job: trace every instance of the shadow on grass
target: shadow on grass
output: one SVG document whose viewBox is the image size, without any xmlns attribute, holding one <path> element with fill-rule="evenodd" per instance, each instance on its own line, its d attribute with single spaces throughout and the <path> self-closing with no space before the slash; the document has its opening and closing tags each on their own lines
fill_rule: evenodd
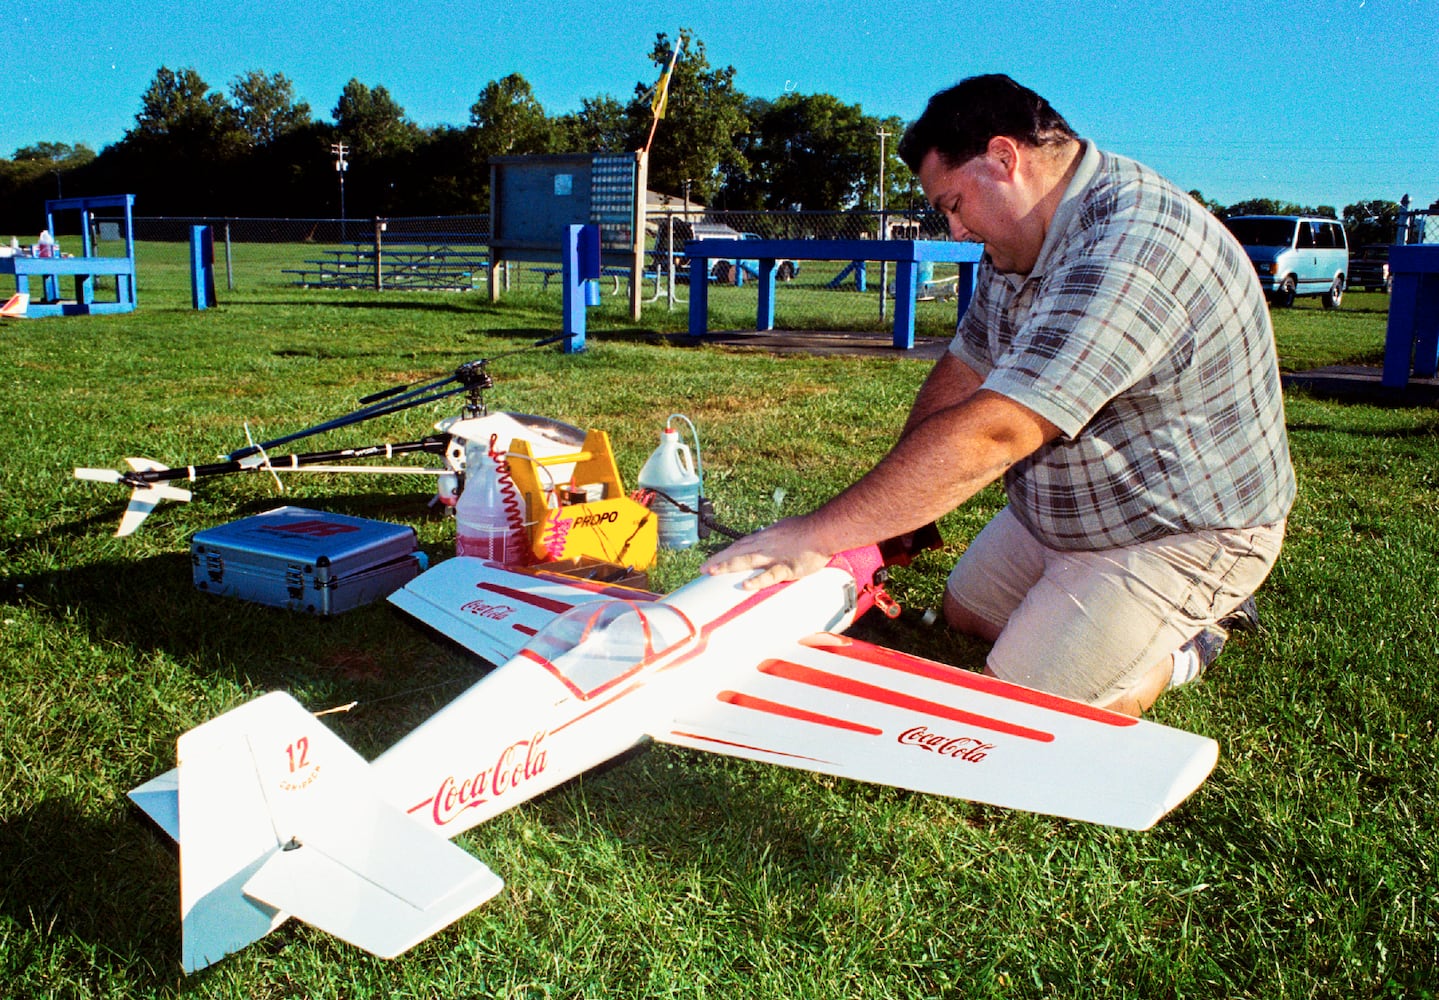
<svg viewBox="0 0 1439 1000">
<path fill-rule="evenodd" d="M 191 555 L 186 551 L 126 558 L 122 555 L 95 562 L 0 574 L 0 594 L 47 609 L 56 622 L 80 627 L 101 647 L 116 643 L 129 651 L 129 658 L 139 662 L 155 651 L 166 654 L 199 676 L 214 675 L 264 686 L 284 686 L 300 680 L 339 690 L 375 683 L 403 685 L 407 674 L 425 677 L 410 661 L 436 659 L 413 649 L 426 644 L 417 630 L 395 626 L 400 614 L 381 601 L 334 616 L 318 616 L 201 592 L 194 586 Z M 426 506 L 429 495 L 375 492 L 287 502 L 304 507 L 378 520 L 412 523 L 443 515 Z M 62 538 L 110 532 L 123 507 L 117 503 L 85 518 L 11 545 L 11 563 L 25 564 L 32 549 L 40 558 Z M 226 512 L 227 522 L 286 505 L 287 500 L 269 497 L 252 500 Z M 277 587 L 283 569 L 276 568 Z"/>
<path fill-rule="evenodd" d="M 381 298 L 377 296 L 373 301 L 365 300 L 341 299 L 318 301 L 306 301 L 297 298 L 287 299 L 246 299 L 235 304 L 246 306 L 292 308 L 297 306 L 384 311 L 419 311 L 429 313 L 444 312 L 473 315 L 477 303 L 461 301 L 446 302 L 414 301 Z"/>
<path fill-rule="evenodd" d="M 82 813 L 72 802 L 52 798 L 0 822 L 0 860 L 6 875 L 0 882 L 0 913 L 25 935 L 35 938 L 31 946 L 51 953 L 51 962 L 75 968 L 110 965 L 114 980 L 148 988 L 179 984 L 183 979 L 179 960 L 178 877 L 174 857 L 163 839 L 126 815 L 107 822 Z"/>
</svg>

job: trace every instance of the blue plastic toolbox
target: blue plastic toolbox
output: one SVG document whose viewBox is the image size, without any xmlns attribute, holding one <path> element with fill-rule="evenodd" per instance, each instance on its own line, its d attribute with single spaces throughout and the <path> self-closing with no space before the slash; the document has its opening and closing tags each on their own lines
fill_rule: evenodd
<svg viewBox="0 0 1439 1000">
<path fill-rule="evenodd" d="M 288 506 L 196 533 L 191 546 L 193 582 L 202 591 L 318 615 L 334 615 L 387 596 L 424 570 L 428 560 L 419 550 L 415 531 L 408 526 Z"/>
</svg>

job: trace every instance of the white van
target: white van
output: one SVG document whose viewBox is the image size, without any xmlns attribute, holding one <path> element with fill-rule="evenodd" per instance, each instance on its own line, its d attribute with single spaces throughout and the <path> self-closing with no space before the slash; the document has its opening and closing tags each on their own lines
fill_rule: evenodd
<svg viewBox="0 0 1439 1000">
<path fill-rule="evenodd" d="M 1321 295 L 1325 308 L 1335 308 L 1340 305 L 1347 282 L 1349 263 L 1347 237 L 1342 225 L 1337 220 L 1303 216 L 1239 216 L 1224 221 L 1244 247 L 1258 273 L 1263 288 L 1273 304 L 1283 307 L 1291 306 L 1297 295 Z"/>
</svg>

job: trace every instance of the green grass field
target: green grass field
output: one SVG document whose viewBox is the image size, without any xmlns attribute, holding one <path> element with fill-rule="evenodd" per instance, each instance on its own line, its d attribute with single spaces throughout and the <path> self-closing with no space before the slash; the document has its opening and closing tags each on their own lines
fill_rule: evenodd
<svg viewBox="0 0 1439 1000">
<path fill-rule="evenodd" d="M 1223 749 L 1217 771 L 1192 799 L 1146 834 L 1108 830 L 653 746 L 502 816 L 459 839 L 507 881 L 502 895 L 396 961 L 383 962 L 294 923 L 193 978 L 180 975 L 177 870 L 171 850 L 129 809 L 124 791 L 172 765 L 176 735 L 264 690 L 286 688 L 312 709 L 359 702 L 328 722 L 366 756 L 378 753 L 475 678 L 479 667 L 380 604 L 329 621 L 212 598 L 191 587 L 188 546 L 193 533 L 285 501 L 414 524 L 433 559 L 453 550 L 453 525 L 430 514 L 427 487 L 409 479 L 295 476 L 283 497 L 260 475 L 202 481 L 191 504 L 163 506 L 132 539 L 112 539 L 122 492 L 69 478 L 74 465 L 115 467 L 129 454 L 190 463 L 266 438 L 339 414 L 378 387 L 441 375 L 469 358 L 494 357 L 491 408 L 538 413 L 610 432 L 624 476 L 633 478 L 668 414 L 683 411 L 699 425 L 708 489 L 724 522 L 747 529 L 821 502 L 887 449 L 928 366 L 908 359 L 785 358 L 668 346 L 660 332 L 683 328 L 683 314 L 655 310 L 638 330 L 609 302 L 592 316 L 589 352 L 516 351 L 557 330 L 559 296 L 524 290 L 494 308 L 475 295 L 298 291 L 280 284 L 223 291 L 219 308 L 194 313 L 181 261 L 142 261 L 139 312 L 0 325 L 5 390 L 0 395 L 0 984 L 10 997 L 1428 997 L 1439 980 L 1439 739 L 1434 730 L 1439 603 L 1439 412 L 1288 396 L 1288 418 L 1300 489 L 1285 553 L 1259 598 L 1264 630 L 1235 637 L 1203 682 L 1161 698 L 1154 719 L 1216 737 Z M 1353 293 L 1337 313 L 1307 301 L 1275 318 L 1285 368 L 1380 359 L 1386 298 Z M 947 546 L 899 575 L 894 593 L 913 610 L 935 604 L 947 567 L 1002 500 L 993 487 L 942 523 Z M 859 625 L 871 640 L 976 668 L 985 650 L 907 618 Z M 417 437 L 451 409 L 442 403 L 328 436 L 323 446 Z M 664 556 L 652 579 L 667 590 L 695 574 L 699 552 Z"/>
</svg>

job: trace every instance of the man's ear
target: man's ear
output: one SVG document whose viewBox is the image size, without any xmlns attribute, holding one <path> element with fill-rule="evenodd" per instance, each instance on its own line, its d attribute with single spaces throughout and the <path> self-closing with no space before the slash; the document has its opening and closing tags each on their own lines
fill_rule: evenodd
<svg viewBox="0 0 1439 1000">
<path fill-rule="evenodd" d="M 1018 165 L 1020 152 L 1017 143 L 1011 137 L 999 135 L 991 138 L 986 148 L 987 155 L 995 162 L 1002 167 L 1009 176 L 1013 177 Z"/>
</svg>

